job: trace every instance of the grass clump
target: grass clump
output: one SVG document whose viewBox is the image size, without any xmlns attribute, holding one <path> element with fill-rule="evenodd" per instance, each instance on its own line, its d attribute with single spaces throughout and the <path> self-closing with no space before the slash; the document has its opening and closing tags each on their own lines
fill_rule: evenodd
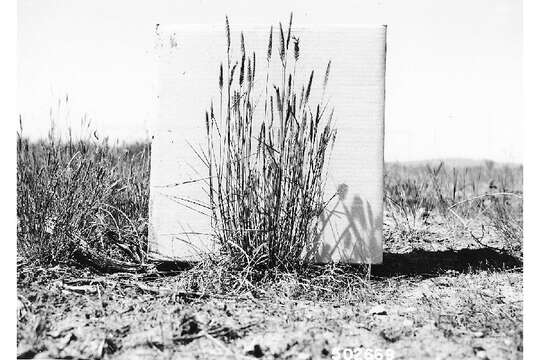
<svg viewBox="0 0 540 360">
<path fill-rule="evenodd" d="M 384 188 L 385 192 L 385 211 L 390 221 L 386 223 L 387 227 L 398 233 L 400 237 L 425 235 L 432 225 L 441 222 L 450 223 L 455 222 L 465 231 L 464 235 L 483 247 L 487 246 L 490 238 L 497 244 L 494 248 L 522 257 L 523 231 L 523 165 L 497 164 L 489 160 L 461 166 L 450 166 L 441 161 L 438 165 L 426 164 L 412 164 L 386 163 L 385 168 Z"/>
<path fill-rule="evenodd" d="M 493 205 L 487 213 L 488 219 L 489 219 L 488 224 L 495 232 L 499 238 L 503 240 L 504 249 L 510 253 L 520 258 L 523 258 L 523 202 L 522 198 L 509 196 L 504 196 L 493 199 Z"/>
<path fill-rule="evenodd" d="M 306 82 L 301 83 L 295 67 L 300 60 L 300 40 L 292 35 L 292 13 L 286 33 L 280 23 L 275 42 L 274 28 L 270 28 L 267 52 L 264 88 L 256 87 L 256 54 L 247 52 L 243 32 L 240 39 L 240 55 L 238 61 L 232 58 L 232 43 L 228 17 L 226 21 L 226 63 L 219 66 L 219 109 L 215 110 L 212 103 L 206 113 L 207 153 L 202 157 L 208 167 L 208 188 L 215 234 L 225 253 L 232 258 L 232 263 L 241 267 L 290 270 L 307 261 L 312 260 L 318 248 L 317 235 L 318 219 L 324 207 L 325 167 L 336 133 L 332 125 L 332 113 L 323 97 L 318 101 L 313 101 L 314 71 L 310 72 Z M 269 80 L 278 75 L 270 73 L 272 61 L 279 61 L 280 67 L 279 80 L 274 83 Z M 330 68 L 329 62 L 322 87 L 326 89 Z"/>
<path fill-rule="evenodd" d="M 148 201 L 149 145 L 137 144 L 126 146 L 110 146 L 106 139 L 99 141 L 96 134 L 76 140 L 70 137 L 63 141 L 52 125 L 47 139 L 32 142 L 19 131 L 17 142 L 17 241 L 18 255 L 32 262 L 45 265 L 75 261 L 75 254 L 82 249 L 113 259 L 141 263 L 145 259 Z"/>
</svg>

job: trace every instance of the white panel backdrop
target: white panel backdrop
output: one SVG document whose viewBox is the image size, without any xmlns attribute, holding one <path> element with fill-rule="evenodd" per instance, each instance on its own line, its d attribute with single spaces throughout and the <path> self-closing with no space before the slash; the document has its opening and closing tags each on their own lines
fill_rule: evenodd
<svg viewBox="0 0 540 360">
<path fill-rule="evenodd" d="M 347 190 L 329 204 L 328 211 L 322 219 L 322 245 L 319 258 L 321 262 L 336 261 L 356 263 L 378 263 L 382 261 L 383 173 L 384 93 L 386 42 L 386 26 L 295 26 L 292 34 L 300 38 L 300 58 L 296 70 L 297 78 L 307 83 L 311 69 L 315 70 L 312 98 L 321 97 L 324 74 L 328 60 L 332 61 L 326 96 L 333 107 L 337 134 L 329 165 L 326 194 L 329 199 L 339 188 Z M 195 202 L 209 203 L 201 182 L 194 181 L 208 174 L 194 149 L 199 150 L 206 145 L 204 114 L 211 101 L 219 104 L 218 75 L 219 64 L 226 61 L 226 42 L 224 26 L 191 25 L 187 26 L 160 26 L 158 30 L 158 50 L 160 59 L 159 82 L 159 112 L 152 143 L 149 246 L 151 257 L 184 260 L 197 260 L 200 253 L 206 253 L 216 250 L 211 240 L 210 217 Z M 235 56 L 239 53 L 240 28 L 244 33 L 247 53 L 255 51 L 257 55 L 257 68 L 256 83 L 260 92 L 265 79 L 266 56 L 269 27 L 239 26 L 231 23 L 232 50 Z M 277 52 L 277 31 L 274 25 L 274 56 Z M 278 61 L 273 61 L 271 73 L 278 74 Z"/>
</svg>

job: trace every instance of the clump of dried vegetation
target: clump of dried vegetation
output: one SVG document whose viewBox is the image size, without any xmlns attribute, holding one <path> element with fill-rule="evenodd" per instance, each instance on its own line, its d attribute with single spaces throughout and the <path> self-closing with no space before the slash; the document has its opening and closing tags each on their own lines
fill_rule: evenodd
<svg viewBox="0 0 540 360">
<path fill-rule="evenodd" d="M 441 162 L 415 165 L 407 165 L 396 163 L 386 165 L 385 182 L 385 212 L 391 222 L 390 226 L 394 232 L 399 232 L 403 237 L 421 235 L 428 231 L 434 222 L 443 222 L 449 224 L 455 222 L 464 230 L 464 234 L 472 239 L 480 246 L 493 248 L 522 258 L 523 216 L 523 170 L 521 165 L 496 164 L 491 161 L 480 162 L 467 166 L 449 166 Z M 491 245 L 486 241 L 491 237 L 497 245 Z"/>
<path fill-rule="evenodd" d="M 117 266 L 123 261 L 142 263 L 145 259 L 146 249 L 149 173 L 149 143 L 136 143 L 129 145 L 110 145 L 107 139 L 99 140 L 95 132 L 85 131 L 89 135 L 75 140 L 70 135 L 65 140 L 58 135 L 52 122 L 48 138 L 37 141 L 31 141 L 23 136 L 22 123 L 17 138 L 17 246 L 19 255 L 37 264 L 56 264 L 77 260 L 98 261 L 105 268 L 113 263 L 107 264 L 107 260 L 117 260 Z"/>
<path fill-rule="evenodd" d="M 286 32 L 280 22 L 279 27 L 276 57 L 273 27 L 270 30 L 265 65 L 266 70 L 264 88 L 256 88 L 256 53 L 248 53 L 243 33 L 240 38 L 240 52 L 238 62 L 233 59 L 231 35 L 228 18 L 226 20 L 226 64 L 219 67 L 219 108 L 217 113 L 212 104 L 206 114 L 208 153 L 201 156 L 208 168 L 208 190 L 212 212 L 212 221 L 216 237 L 232 263 L 241 268 L 291 270 L 312 260 L 318 247 L 316 239 L 318 218 L 324 207 L 325 168 L 336 133 L 332 125 L 333 110 L 329 108 L 325 97 L 314 101 L 312 95 L 315 74 L 312 70 L 304 83 L 298 79 L 302 74 L 296 74 L 297 63 L 301 60 L 300 40 L 292 35 L 292 13 Z M 281 75 L 270 74 L 272 61 L 279 61 Z M 330 70 L 329 61 L 322 85 L 326 89 Z M 271 83 L 272 78 L 280 78 L 279 82 Z M 256 110 L 259 103 L 265 109 Z M 264 94 L 261 102 L 259 90 Z"/>
</svg>

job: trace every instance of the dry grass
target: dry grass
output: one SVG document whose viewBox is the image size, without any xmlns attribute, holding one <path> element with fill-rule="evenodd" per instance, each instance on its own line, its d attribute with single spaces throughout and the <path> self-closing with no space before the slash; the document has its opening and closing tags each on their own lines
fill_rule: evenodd
<svg viewBox="0 0 540 360">
<path fill-rule="evenodd" d="M 146 247 L 149 177 L 149 144 L 139 143 L 123 146 L 110 146 L 106 139 L 100 141 L 95 134 L 79 140 L 61 139 L 52 126 L 48 139 L 32 142 L 23 136 L 22 131 L 18 134 L 17 149 L 17 231 L 18 253 L 32 262 L 51 265 L 72 261 L 78 249 L 89 248 L 105 256 L 136 262 L 145 261 Z"/>
<path fill-rule="evenodd" d="M 49 139 L 30 141 L 19 134 L 17 149 L 17 226 L 18 255 L 34 262 L 51 265 L 75 261 L 74 252 L 83 242 L 100 253 L 116 259 L 137 263 L 144 262 L 146 244 L 149 174 L 149 144 L 113 145 L 89 137 L 82 140 L 62 140 L 52 134 Z M 482 164 L 472 167 L 451 168 L 446 165 L 434 172 L 433 167 L 387 164 L 385 178 L 385 235 L 387 243 L 396 240 L 403 244 L 412 243 L 423 237 L 433 235 L 434 223 L 452 224 L 452 231 L 465 238 L 517 255 L 522 256 L 522 166 L 489 166 Z M 452 234 L 438 234 L 441 239 L 449 238 Z M 225 268 L 228 264 L 225 258 L 219 260 Z M 486 196 L 503 193 L 517 196 L 500 195 Z"/>
<path fill-rule="evenodd" d="M 287 31 L 279 24 L 278 56 L 273 56 L 273 27 L 269 35 L 263 100 L 259 99 L 255 90 L 256 76 L 256 54 L 247 51 L 243 32 L 240 39 L 240 59 L 232 60 L 232 45 L 228 18 L 226 19 L 227 61 L 219 67 L 219 112 L 215 113 L 213 104 L 206 113 L 207 154 L 198 154 L 208 168 L 207 191 L 210 199 L 213 227 L 218 240 L 231 263 L 251 271 L 272 269 L 291 270 L 313 260 L 318 245 L 316 238 L 319 216 L 326 204 L 323 198 L 325 179 L 325 167 L 335 136 L 331 123 L 333 110 L 329 109 L 324 97 L 317 102 L 310 98 L 315 74 L 312 70 L 307 84 L 298 84 L 296 65 L 301 59 L 299 41 L 292 33 L 292 13 Z M 269 83 L 271 64 L 273 60 L 281 64 L 280 83 Z M 324 78 L 324 89 L 329 78 L 330 63 Z M 256 111 L 257 103 L 264 104 L 264 113 Z"/>
<path fill-rule="evenodd" d="M 523 170 L 521 165 L 513 165 L 495 164 L 489 161 L 483 163 L 479 162 L 472 166 L 447 166 L 442 161 L 434 165 L 429 163 L 421 165 L 387 164 L 385 175 L 385 208 L 386 216 L 392 223 L 392 230 L 414 236 L 421 235 L 430 229 L 430 224 L 437 221 L 453 223 L 457 220 L 459 228 L 465 232 L 465 236 L 474 240 L 482 246 L 489 246 L 489 239 L 494 237 L 498 239 L 497 249 L 515 255 L 522 256 L 522 246 L 523 226 L 522 221 L 523 191 Z"/>
<path fill-rule="evenodd" d="M 231 358 L 261 356 L 265 358 L 329 358 L 338 347 L 392 349 L 398 357 L 425 359 L 441 358 L 468 359 L 484 350 L 490 359 L 520 358 L 522 351 L 522 276 L 520 259 L 509 255 L 521 250 L 521 205 L 518 197 L 481 196 L 493 192 L 521 194 L 522 167 L 484 166 L 454 169 L 444 165 L 433 178 L 433 167 L 388 164 L 385 179 L 386 195 L 384 265 L 369 268 L 331 265 L 263 272 L 255 283 L 249 269 L 231 268 L 226 256 L 188 268 L 134 275 L 123 273 L 104 275 L 80 266 L 71 254 L 78 244 L 76 234 L 101 253 L 124 260 L 131 257 L 119 246 L 132 244 L 119 239 L 145 239 L 148 178 L 148 145 L 121 147 L 86 141 L 71 144 L 50 139 L 35 143 L 21 137 L 18 146 L 18 248 L 21 259 L 18 269 L 18 351 L 21 356 L 104 358 Z M 49 234 L 44 220 L 59 212 L 71 221 L 57 221 Z M 479 236 L 483 224 L 485 235 L 482 241 L 496 250 L 482 246 L 471 235 Z M 80 206 L 93 197 L 97 198 L 91 208 L 83 212 Z M 465 201 L 452 209 L 467 222 L 467 228 L 447 207 Z M 109 209 L 111 216 L 102 211 L 113 207 L 120 209 L 130 219 Z M 66 201 L 78 204 L 67 210 Z M 112 234 L 100 241 L 105 231 Z M 108 190 L 117 181 L 120 187 Z M 135 232 L 131 224 L 142 228 Z"/>
<path fill-rule="evenodd" d="M 473 266 L 469 270 L 444 272 L 431 276 L 407 276 L 400 274 L 367 280 L 361 272 L 333 267 L 320 268 L 309 277 L 283 273 L 278 282 L 274 280 L 255 287 L 213 288 L 214 284 L 228 284 L 215 276 L 224 274 L 218 271 L 198 268 L 168 276 L 115 274 L 104 276 L 83 269 L 58 267 L 50 268 L 22 267 L 19 272 L 18 349 L 20 355 L 55 358 L 166 359 L 277 358 L 294 359 L 298 358 L 327 359 L 339 348 L 392 349 L 397 358 L 432 359 L 471 359 L 482 348 L 490 359 L 520 358 L 522 351 L 522 275 L 520 271 L 505 270 L 492 266 L 490 270 L 479 270 Z"/>
</svg>

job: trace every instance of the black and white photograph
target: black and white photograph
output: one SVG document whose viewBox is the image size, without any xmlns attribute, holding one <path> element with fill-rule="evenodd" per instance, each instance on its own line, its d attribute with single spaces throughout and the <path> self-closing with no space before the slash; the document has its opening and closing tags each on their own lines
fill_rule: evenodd
<svg viewBox="0 0 540 360">
<path fill-rule="evenodd" d="M 9 117 L 15 131 L 6 131 L 16 174 L 16 239 L 12 258 L 16 260 L 16 357 L 23 359 L 320 359 L 345 360 L 450 359 L 524 359 L 524 248 L 535 256 L 524 242 L 524 176 L 523 5 L 521 0 L 464 0 L 268 1 L 16 0 L 16 115 Z M 527 342 L 527 359 L 537 351 Z M 7 230 L 15 233 L 15 221 Z"/>
</svg>

